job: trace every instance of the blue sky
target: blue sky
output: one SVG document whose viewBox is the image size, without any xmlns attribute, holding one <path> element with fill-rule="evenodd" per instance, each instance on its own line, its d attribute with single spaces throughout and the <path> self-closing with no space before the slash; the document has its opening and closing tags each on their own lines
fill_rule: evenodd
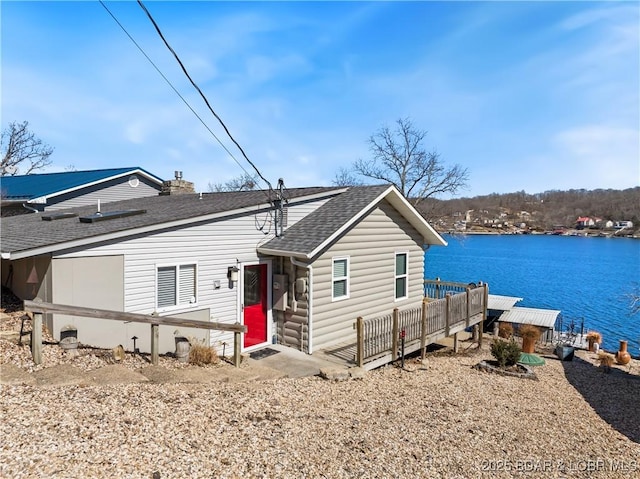
<svg viewBox="0 0 640 479">
<path fill-rule="evenodd" d="M 251 159 L 274 185 L 281 176 L 288 187 L 331 184 L 337 170 L 369 155 L 367 137 L 384 125 L 392 125 L 398 118 L 410 117 L 416 126 L 428 131 L 425 147 L 437 150 L 445 162 L 469 168 L 470 186 L 461 196 L 525 190 L 531 194 L 551 189 L 627 188 L 640 185 L 640 5 L 636 2 L 282 2 L 149 2 L 144 3 L 211 103 Z M 1 2 L 2 35 L 2 128 L 12 121 L 29 120 L 31 129 L 55 149 L 49 171 L 61 171 L 72 165 L 78 170 L 138 165 L 166 179 L 178 169 L 203 192 L 209 183 L 225 182 L 243 172 L 162 79 L 98 2 Z M 246 169 L 251 171 L 182 73 L 136 2 L 107 2 L 107 6 Z"/>
</svg>

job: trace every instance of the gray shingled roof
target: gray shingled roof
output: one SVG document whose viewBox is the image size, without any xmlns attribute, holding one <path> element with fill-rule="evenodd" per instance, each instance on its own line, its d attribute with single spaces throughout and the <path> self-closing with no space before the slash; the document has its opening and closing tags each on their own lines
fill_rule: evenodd
<svg viewBox="0 0 640 479">
<path fill-rule="evenodd" d="M 333 198 L 322 206 L 286 230 L 283 236 L 274 238 L 258 248 L 259 251 L 277 251 L 288 254 L 295 253 L 300 256 L 308 256 L 357 215 L 370 205 L 373 207 L 372 202 L 389 189 L 389 184 L 379 186 L 372 186 L 352 187 L 347 191 Z"/>
<path fill-rule="evenodd" d="M 206 215 L 212 215 L 236 212 L 245 208 L 249 209 L 268 204 L 268 193 L 261 191 L 212 193 L 198 194 L 189 194 L 148 197 L 107 203 L 102 206 L 101 212 L 146 209 L 144 214 L 94 223 L 81 223 L 77 217 L 43 222 L 42 217 L 52 213 L 47 212 L 6 217 L 1 219 L 0 241 L 0 249 L 3 254 L 13 253 L 93 238 L 129 230 L 134 234 L 141 228 L 169 226 L 177 221 L 190 221 L 194 223 L 206 219 Z M 288 190 L 286 196 L 290 199 L 300 198 L 308 196 L 337 193 L 343 189 L 332 187 L 293 188 Z M 81 216 L 95 213 L 96 206 L 58 210 L 53 213 L 69 212 L 77 213 Z"/>
</svg>

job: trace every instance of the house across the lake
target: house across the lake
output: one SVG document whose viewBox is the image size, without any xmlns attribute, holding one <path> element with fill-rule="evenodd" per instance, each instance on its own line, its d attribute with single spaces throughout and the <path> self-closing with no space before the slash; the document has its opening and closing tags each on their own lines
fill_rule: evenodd
<svg viewBox="0 0 640 479">
<path fill-rule="evenodd" d="M 286 190 L 282 208 L 274 191 L 254 191 L 196 194 L 156 195 L 105 204 L 99 212 L 92 206 L 2 218 L 2 283 L 23 299 L 41 298 L 44 302 L 126 312 L 246 325 L 247 331 L 242 338 L 242 351 L 251 351 L 276 341 L 308 353 L 346 341 L 355 341 L 354 323 L 357 317 L 376 317 L 396 308 L 420 308 L 423 303 L 424 247 L 447 244 L 443 239 L 392 185 L 342 188 L 336 187 L 297 188 Z M 141 324 L 47 314 L 44 321 L 56 339 L 66 324 L 76 325 L 80 343 L 109 348 L 121 344 L 127 349 L 133 349 L 132 337 L 137 336 L 137 346 L 142 351 L 150 351 L 149 327 Z M 228 353 L 233 346 L 233 333 L 180 328 L 179 335 L 198 338 Z M 174 327 L 160 326 L 160 353 L 175 351 Z"/>
</svg>

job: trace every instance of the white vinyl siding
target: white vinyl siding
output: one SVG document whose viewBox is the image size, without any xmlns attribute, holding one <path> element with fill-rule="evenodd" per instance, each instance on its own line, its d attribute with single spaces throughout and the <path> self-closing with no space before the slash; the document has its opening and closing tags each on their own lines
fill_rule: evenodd
<svg viewBox="0 0 640 479">
<path fill-rule="evenodd" d="M 392 313 L 395 307 L 402 310 L 419 306 L 422 302 L 424 266 L 423 236 L 387 202 L 383 201 L 372 211 L 334 244 L 313 263 L 313 350 L 348 341 L 355 341 L 355 332 L 353 325 L 358 316 L 368 319 Z M 339 301 L 333 300 L 332 282 L 333 258 L 349 257 L 349 298 Z M 407 252 L 407 298 L 395 299 L 395 255 L 400 252 Z"/>
<path fill-rule="evenodd" d="M 166 314 L 172 316 L 190 314 L 206 308 L 211 310 L 210 320 L 230 324 L 239 321 L 240 305 L 237 286 L 230 287 L 227 277 L 228 267 L 236 265 L 238 259 L 244 262 L 257 262 L 259 258 L 256 251 L 257 245 L 272 238 L 256 228 L 256 221 L 260 226 L 268 217 L 268 213 L 259 213 L 180 228 L 173 228 L 157 233 L 112 242 L 91 248 L 71 250 L 55 257 L 82 257 L 121 254 L 124 258 L 124 311 L 143 314 L 151 314 L 156 310 L 157 296 L 157 267 L 197 262 L 197 305 L 188 305 L 178 308 L 170 308 Z M 327 201 L 323 198 L 317 201 L 296 205 L 293 199 L 288 206 L 288 224 L 292 225 Z M 211 330 L 209 343 L 222 353 L 223 343 L 233 344 L 233 332 Z M 304 315 L 303 304 L 300 300 L 298 312 Z M 173 341 L 174 326 L 170 331 L 170 340 Z M 228 346 L 226 352 L 230 354 Z"/>
<path fill-rule="evenodd" d="M 348 258 L 344 257 L 342 258 L 334 258 L 332 261 L 332 300 L 338 300 L 349 298 L 349 262 Z"/>
<path fill-rule="evenodd" d="M 91 187 L 83 188 L 61 195 L 49 198 L 48 204 L 45 208 L 46 211 L 53 211 L 61 209 L 81 206 L 92 205 L 96 206 L 99 199 L 102 205 L 114 201 L 153 196 L 158 196 L 161 186 L 145 178 L 140 175 L 136 175 L 139 181 L 138 186 L 132 187 L 129 183 L 130 174 L 126 176 Z"/>
<path fill-rule="evenodd" d="M 192 305 L 196 303 L 196 264 L 187 264 L 185 265 L 157 266 L 157 307 L 160 311 L 177 306 Z"/>
<path fill-rule="evenodd" d="M 395 299 L 398 300 L 405 299 L 408 295 L 408 253 L 404 252 L 400 253 L 396 253 L 395 258 Z"/>
</svg>

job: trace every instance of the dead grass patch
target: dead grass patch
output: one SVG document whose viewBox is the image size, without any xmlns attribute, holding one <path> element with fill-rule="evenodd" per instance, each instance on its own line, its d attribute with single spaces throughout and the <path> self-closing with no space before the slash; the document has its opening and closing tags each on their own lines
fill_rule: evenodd
<svg viewBox="0 0 640 479">
<path fill-rule="evenodd" d="M 198 341 L 193 341 L 192 339 L 190 349 L 188 362 L 193 365 L 200 366 L 212 364 L 216 364 L 219 362 L 219 358 L 216 349 L 210 346 L 204 344 Z"/>
</svg>

